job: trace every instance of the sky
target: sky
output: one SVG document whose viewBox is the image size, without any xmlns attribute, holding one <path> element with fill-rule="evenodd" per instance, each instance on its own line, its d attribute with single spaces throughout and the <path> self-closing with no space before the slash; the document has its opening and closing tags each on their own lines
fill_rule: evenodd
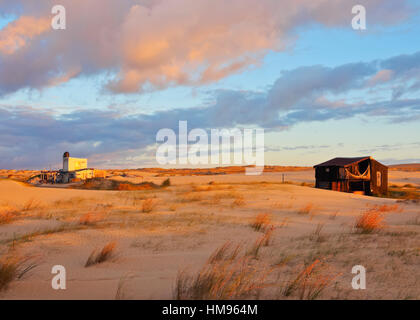
<svg viewBox="0 0 420 320">
<path fill-rule="evenodd" d="M 63 0 L 58 3 L 66 8 L 66 30 L 55 30 L 51 27 L 53 0 L 0 0 L 0 169 L 30 169 L 59 168 L 63 152 L 68 150 L 73 157 L 88 157 L 90 166 L 101 168 L 134 168 L 158 166 L 155 157 L 157 132 L 165 127 L 177 130 L 179 121 L 188 121 L 188 129 L 261 128 L 265 130 L 265 164 L 311 166 L 334 157 L 371 156 L 386 164 L 420 162 L 420 43 L 418 33 L 420 29 L 420 2 L 407 0 L 232 0 L 228 2 L 215 0 Z M 366 8 L 366 30 L 353 30 L 352 25 L 352 7 L 359 4 Z"/>
</svg>

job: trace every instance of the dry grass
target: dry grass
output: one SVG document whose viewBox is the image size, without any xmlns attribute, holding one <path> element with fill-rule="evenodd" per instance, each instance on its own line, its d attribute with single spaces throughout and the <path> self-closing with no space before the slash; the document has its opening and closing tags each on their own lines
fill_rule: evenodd
<svg viewBox="0 0 420 320">
<path fill-rule="evenodd" d="M 22 207 L 22 211 L 28 211 L 42 207 L 40 202 L 35 200 L 36 199 L 30 199 L 24 203 Z"/>
<path fill-rule="evenodd" d="M 271 227 L 267 228 L 264 234 L 258 238 L 247 252 L 246 255 L 251 256 L 256 259 L 258 258 L 260 252 L 260 248 L 268 246 L 271 244 L 273 232 L 274 232 L 274 226 L 269 226 Z"/>
<path fill-rule="evenodd" d="M 214 198 L 221 199 L 236 199 L 242 197 L 236 191 L 230 190 L 232 191 L 221 191 L 217 192 L 214 196 Z"/>
<path fill-rule="evenodd" d="M 403 209 L 397 204 L 393 205 L 389 205 L 385 204 L 383 205 L 376 205 L 369 209 L 369 210 L 374 211 L 376 211 L 380 213 L 387 213 L 391 212 L 398 213 L 402 212 Z"/>
<path fill-rule="evenodd" d="M 384 227 L 383 221 L 384 219 L 384 211 L 378 208 L 374 208 L 368 210 L 361 215 L 361 216 L 357 218 L 355 225 L 355 227 L 359 233 L 366 234 L 372 233 L 381 229 Z"/>
<path fill-rule="evenodd" d="M 268 284 L 268 277 L 275 268 L 267 268 L 252 264 L 252 260 L 247 255 L 241 256 L 242 245 L 234 245 L 230 242 L 227 242 L 212 253 L 203 267 L 195 274 L 189 274 L 185 269 L 178 274 L 173 292 L 174 299 L 186 299 L 201 300 L 205 299 L 216 300 L 241 299 L 256 299 L 260 297 L 263 289 L 273 284 Z M 264 241 L 259 242 L 264 244 Z"/>
<path fill-rule="evenodd" d="M 203 197 L 201 193 L 195 192 L 187 192 L 183 194 L 178 198 L 179 203 L 180 202 L 184 202 L 182 203 L 189 202 L 197 202 L 203 200 Z"/>
<path fill-rule="evenodd" d="M 298 214 L 303 215 L 313 214 L 314 206 L 314 204 L 312 203 L 308 203 L 299 210 L 298 209 Z"/>
<path fill-rule="evenodd" d="M 87 226 L 91 226 L 95 225 L 103 219 L 103 215 L 98 213 L 90 212 L 88 212 L 80 217 L 79 220 L 79 224 L 82 225 Z"/>
<path fill-rule="evenodd" d="M 42 236 L 46 236 L 59 233 L 72 231 L 76 230 L 80 230 L 82 228 L 80 225 L 76 224 L 71 224 L 63 223 L 62 225 L 55 227 L 43 229 L 44 230 L 35 231 L 21 235 L 6 239 L 0 241 L 0 244 L 5 244 L 12 243 L 13 247 L 16 243 L 23 242 L 27 242 L 31 241 L 36 237 Z"/>
<path fill-rule="evenodd" d="M 416 201 L 420 200 L 420 188 L 412 185 L 411 184 L 407 184 L 403 186 L 401 186 L 391 185 L 389 188 L 387 197 L 399 199 L 410 200 Z"/>
<path fill-rule="evenodd" d="M 266 278 L 271 271 L 262 271 L 250 266 L 247 258 L 241 258 L 236 260 L 225 260 L 212 264 L 206 264 L 196 275 L 189 275 L 185 270 L 178 273 L 173 294 L 174 299 L 181 300 L 187 299 L 200 300 L 222 300 L 248 298 L 258 298 L 262 289 L 267 286 Z"/>
<path fill-rule="evenodd" d="M 193 186 L 193 188 L 192 190 L 196 192 L 211 191 L 225 190 L 229 189 L 233 189 L 233 186 L 229 185 L 221 184 L 209 184 L 207 185 L 201 185 Z"/>
<path fill-rule="evenodd" d="M 261 231 L 265 232 L 269 227 L 271 223 L 271 215 L 270 215 L 266 213 L 261 213 L 257 215 L 254 220 L 251 224 L 251 227 L 256 231 Z"/>
<path fill-rule="evenodd" d="M 89 200 L 89 199 L 82 197 L 73 197 L 69 199 L 58 200 L 54 201 L 53 206 L 53 207 L 57 208 L 58 207 L 72 207 L 81 206 L 82 204 L 83 203 Z"/>
<path fill-rule="evenodd" d="M 293 207 L 292 206 L 291 202 L 286 203 L 284 202 L 276 202 L 271 205 L 271 207 L 274 209 L 281 210 L 285 209 L 289 209 Z"/>
<path fill-rule="evenodd" d="M 110 242 L 104 246 L 102 250 L 98 253 L 96 249 L 91 253 L 86 262 L 85 267 L 88 267 L 97 264 L 102 263 L 112 258 L 114 255 L 116 244 L 115 242 Z"/>
<path fill-rule="evenodd" d="M 284 217 L 281 222 L 279 226 L 281 228 L 286 227 L 288 226 L 290 222 L 288 221 L 290 220 L 289 217 Z"/>
<path fill-rule="evenodd" d="M 120 278 L 119 282 L 118 283 L 117 289 L 115 297 L 115 300 L 125 300 L 126 298 L 126 296 L 124 292 L 125 286 L 129 277 L 129 274 L 127 274 Z"/>
<path fill-rule="evenodd" d="M 329 215 L 329 219 L 331 220 L 335 220 L 335 219 L 337 216 L 339 212 L 337 211 L 334 212 Z"/>
<path fill-rule="evenodd" d="M 129 191 L 148 190 L 157 189 L 161 187 L 151 182 L 144 182 L 137 184 L 127 181 L 119 181 L 110 179 L 100 178 L 94 178 L 86 180 L 83 184 L 72 187 L 77 189 L 98 190 L 110 190 Z"/>
<path fill-rule="evenodd" d="M 408 225 L 420 225 L 420 213 L 418 213 L 417 216 L 408 221 L 407 222 Z"/>
<path fill-rule="evenodd" d="M 244 196 L 237 196 L 237 198 L 233 201 L 231 206 L 234 207 L 241 207 L 245 205 L 245 201 L 243 197 Z"/>
<path fill-rule="evenodd" d="M 174 212 L 176 212 L 179 206 L 177 206 L 179 205 L 174 203 L 172 204 L 167 208 L 171 211 Z"/>
<path fill-rule="evenodd" d="M 0 225 L 10 223 L 17 218 L 19 214 L 18 213 L 14 208 L 7 206 L 0 208 Z"/>
<path fill-rule="evenodd" d="M 9 257 L 0 259 L 0 291 L 6 290 L 11 282 L 15 280 L 20 279 L 28 272 L 33 269 L 38 265 L 30 261 L 30 258 L 25 258 Z"/>
<path fill-rule="evenodd" d="M 331 283 L 338 275 L 332 275 L 327 265 L 319 260 L 317 258 L 314 262 L 307 266 L 293 278 L 288 282 L 283 290 L 282 294 L 287 297 L 295 295 L 300 299 L 311 300 L 317 299 L 322 293 Z"/>
<path fill-rule="evenodd" d="M 327 238 L 322 232 L 322 230 L 324 226 L 324 224 L 319 223 L 316 228 L 314 232 L 310 235 L 310 240 L 320 243 L 320 242 L 324 242 L 328 239 Z"/>
<path fill-rule="evenodd" d="M 142 203 L 142 212 L 145 213 L 149 213 L 153 211 L 156 206 L 156 202 L 155 199 L 149 198 L 150 199 L 145 199 Z"/>
<path fill-rule="evenodd" d="M 241 250 L 242 250 L 242 246 L 240 245 L 233 246 L 233 244 L 232 243 L 228 241 L 212 253 L 207 262 L 208 264 L 212 264 L 225 260 L 235 260 L 238 256 Z"/>
</svg>

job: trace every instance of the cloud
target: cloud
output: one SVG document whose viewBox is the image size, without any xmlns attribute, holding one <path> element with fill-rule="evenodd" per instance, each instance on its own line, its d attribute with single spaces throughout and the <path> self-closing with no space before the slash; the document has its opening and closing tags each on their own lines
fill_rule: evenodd
<svg viewBox="0 0 420 320">
<path fill-rule="evenodd" d="M 392 76 L 393 72 L 392 70 L 384 69 L 382 70 L 380 70 L 368 80 L 368 85 L 370 86 L 374 86 L 378 84 L 383 83 L 390 81 Z"/>
<path fill-rule="evenodd" d="M 341 65 L 333 68 L 322 66 L 308 66 L 285 71 L 280 76 L 266 92 L 223 90 L 212 92 L 210 101 L 194 108 L 185 108 L 171 109 L 150 114 L 133 114 L 127 115 L 124 109 L 76 111 L 65 114 L 56 114 L 50 110 L 37 110 L 26 107 L 18 107 L 0 106 L 0 168 L 21 167 L 42 167 L 54 158 L 60 161 L 59 157 L 65 149 L 82 156 L 88 156 L 93 159 L 95 165 L 110 166 L 108 160 L 112 159 L 117 163 L 128 166 L 150 163 L 154 156 L 139 158 L 135 156 L 146 151 L 150 154 L 155 146 L 155 136 L 159 129 L 170 128 L 177 131 L 179 120 L 188 120 L 188 129 L 199 128 L 208 129 L 212 128 L 261 127 L 269 131 L 285 130 L 299 123 L 337 119 L 348 119 L 356 116 L 373 117 L 393 122 L 419 121 L 420 117 L 420 98 L 414 96 L 410 98 L 378 98 L 374 101 L 364 101 L 366 87 L 375 90 L 382 86 L 384 82 L 378 82 L 375 86 L 370 80 L 387 66 L 394 76 L 384 81 L 391 86 L 402 79 L 413 81 L 419 76 L 414 72 L 420 65 L 420 55 L 416 53 L 410 56 L 400 56 L 385 60 L 379 61 Z M 295 149 L 320 148 L 325 146 L 299 146 Z M 344 97 L 351 92 L 352 99 Z M 382 146 L 383 151 L 390 146 Z M 409 68 L 405 62 L 410 61 Z"/>
<path fill-rule="evenodd" d="M 45 32 L 50 28 L 50 20 L 43 18 L 37 19 L 33 17 L 21 16 L 21 17 L 7 25 L 4 29 L 0 30 L 0 53 L 3 54 L 8 55 L 12 54 L 16 51 L 28 44 L 31 39 L 35 37 L 40 35 Z"/>
<path fill-rule="evenodd" d="M 320 24 L 329 27 L 348 27 L 351 20 L 351 3 L 346 0 L 289 0 L 285 1 L 271 0 L 235 0 L 220 2 L 209 0 L 92 0 L 88 2 L 81 0 L 64 0 L 59 3 L 66 7 L 67 17 L 67 29 L 63 31 L 44 30 L 45 19 L 51 19 L 51 9 L 56 1 L 48 0 L 1 0 L 0 12 L 18 15 L 18 19 L 0 31 L 6 42 L 0 48 L 9 48 L 0 50 L 0 94 L 12 93 L 24 88 L 37 89 L 62 83 L 76 77 L 89 76 L 108 73 L 111 79 L 106 88 L 113 93 L 129 93 L 156 90 L 179 85 L 199 85 L 213 82 L 240 71 L 260 62 L 267 52 L 284 50 L 296 36 L 297 29 L 315 24 Z M 365 5 L 368 12 L 370 25 L 398 23 L 413 13 L 407 1 L 399 1 L 397 6 L 393 0 L 362 0 L 358 3 Z M 16 32 L 14 25 L 23 24 L 24 18 L 42 21 L 37 27 Z"/>
</svg>

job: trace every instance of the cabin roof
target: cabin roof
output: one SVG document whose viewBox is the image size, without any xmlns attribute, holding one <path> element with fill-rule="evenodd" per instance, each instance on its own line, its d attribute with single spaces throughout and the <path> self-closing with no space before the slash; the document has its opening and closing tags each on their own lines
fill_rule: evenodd
<svg viewBox="0 0 420 320">
<path fill-rule="evenodd" d="M 319 167 L 334 166 L 343 167 L 360 162 L 367 159 L 370 159 L 369 155 L 365 157 L 361 157 L 345 158 L 338 157 L 319 164 L 314 166 L 314 168 Z"/>
</svg>

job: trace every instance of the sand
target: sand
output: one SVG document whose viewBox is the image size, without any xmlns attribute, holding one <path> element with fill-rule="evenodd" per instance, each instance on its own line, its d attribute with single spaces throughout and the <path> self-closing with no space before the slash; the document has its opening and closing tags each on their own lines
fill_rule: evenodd
<svg viewBox="0 0 420 320">
<path fill-rule="evenodd" d="M 270 285 L 263 290 L 260 298 L 277 299 L 299 299 L 297 295 L 283 296 L 280 289 L 308 263 L 316 259 L 322 260 L 334 278 L 318 298 L 323 299 L 420 299 L 420 226 L 419 222 L 420 208 L 418 204 L 398 202 L 394 200 L 315 189 L 311 187 L 281 183 L 283 173 L 288 181 L 313 183 L 313 170 L 293 172 L 270 172 L 257 177 L 238 174 L 170 177 L 172 185 L 168 188 L 146 191 L 123 192 L 119 191 L 98 191 L 32 187 L 9 180 L 0 180 L 0 212 L 15 212 L 14 220 L 0 225 L 0 252 L 3 256 L 24 257 L 36 262 L 36 267 L 19 279 L 11 282 L 6 290 L 0 291 L 0 299 L 172 299 L 178 271 L 184 270 L 193 275 L 204 265 L 213 251 L 227 242 L 243 245 L 244 252 L 263 234 L 251 228 L 251 224 L 259 213 L 268 213 L 274 228 L 270 244 L 263 247 L 251 263 L 262 270 L 276 266 L 269 278 Z M 371 234 L 355 233 L 354 223 L 365 210 L 384 205 L 394 209 L 385 213 L 385 227 Z M 101 249 L 109 242 L 116 242 L 115 254 L 110 260 L 88 267 L 84 266 L 92 251 Z M 367 268 L 367 290 L 353 290 L 351 286 L 351 268 L 359 263 Z M 420 174 L 416 172 L 390 171 L 390 184 L 407 184 L 420 185 Z M 67 273 L 67 290 L 53 290 L 51 268 L 55 265 L 64 265 Z M 168 177 L 157 177 L 150 173 L 142 172 L 140 177 L 116 178 L 136 182 L 149 181 L 160 183 Z M 79 219 L 89 213 L 95 219 L 88 225 L 81 224 Z M 147 198 L 153 203 L 151 212 L 143 212 L 143 205 Z"/>
</svg>

